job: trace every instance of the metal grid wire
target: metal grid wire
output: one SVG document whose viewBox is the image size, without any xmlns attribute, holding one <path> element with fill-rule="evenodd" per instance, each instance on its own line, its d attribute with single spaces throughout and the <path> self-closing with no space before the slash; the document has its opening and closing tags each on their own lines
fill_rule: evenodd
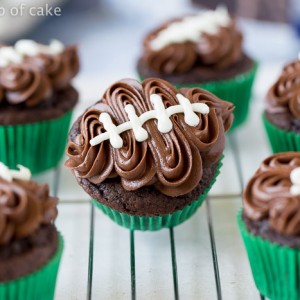
<svg viewBox="0 0 300 300">
<path fill-rule="evenodd" d="M 223 300 L 220 274 L 218 260 L 216 243 L 215 239 L 213 219 L 210 202 L 213 198 L 208 196 L 205 202 L 206 208 L 206 212 L 209 235 L 210 240 L 211 252 L 214 270 L 215 285 L 217 297 L 218 300 Z M 89 249 L 88 267 L 87 290 L 87 300 L 92 300 L 93 269 L 94 251 L 95 208 L 91 201 L 90 212 L 90 226 Z M 172 266 L 172 271 L 174 294 L 174 299 L 179 300 L 179 289 L 177 269 L 176 250 L 176 241 L 173 228 L 169 228 L 170 250 Z M 138 295 L 136 293 L 136 284 L 139 284 L 136 280 L 135 257 L 135 233 L 132 229 L 129 233 L 130 251 L 130 256 L 131 292 L 131 299 L 134 300 L 138 299 Z M 240 152 L 237 141 L 236 134 L 232 132 L 229 136 L 228 141 L 233 153 L 235 167 L 238 175 L 238 178 L 241 192 L 243 190 L 244 182 L 241 165 Z M 53 194 L 56 196 L 58 192 L 60 175 L 60 168 L 57 168 L 54 173 Z M 213 197 L 214 198 L 222 198 L 241 197 L 241 194 L 224 194 Z M 61 204 L 70 204 L 74 202 L 67 201 L 61 201 Z M 260 299 L 265 300 L 264 296 L 260 294 Z M 84 201 L 74 201 L 76 203 L 80 203 Z"/>
</svg>

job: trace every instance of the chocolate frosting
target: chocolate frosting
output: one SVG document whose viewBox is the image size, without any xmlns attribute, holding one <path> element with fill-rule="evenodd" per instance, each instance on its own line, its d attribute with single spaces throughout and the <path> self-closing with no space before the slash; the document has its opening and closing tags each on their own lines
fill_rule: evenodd
<svg viewBox="0 0 300 300">
<path fill-rule="evenodd" d="M 290 188 L 292 184 L 290 178 L 291 171 L 295 168 L 300 166 L 300 152 L 287 152 L 276 154 L 264 160 L 256 173 L 252 178 L 245 189 L 243 198 L 244 206 L 244 212 L 245 216 L 254 221 L 263 220 L 268 220 L 270 227 L 279 233 L 285 235 L 300 235 L 300 196 L 295 196 L 290 193 Z"/>
<path fill-rule="evenodd" d="M 242 35 L 237 29 L 234 20 L 228 26 L 220 27 L 216 34 L 202 34 L 197 43 L 192 42 L 174 43 L 167 46 L 160 50 L 156 51 L 151 48 L 151 43 L 157 36 L 160 32 L 175 22 L 177 22 L 184 18 L 172 20 L 162 25 L 148 34 L 144 40 L 144 51 L 142 61 L 150 68 L 160 73 L 168 74 L 181 73 L 187 72 L 197 66 L 208 66 L 214 69 L 225 69 L 237 62 L 242 56 Z"/>
<path fill-rule="evenodd" d="M 79 60 L 76 47 L 71 45 L 58 54 L 40 54 L 33 56 L 25 56 L 22 63 L 13 63 L 6 67 L 0 68 L 0 101 L 2 100 L 12 105 L 24 104 L 26 106 L 30 107 L 35 106 L 42 102 L 47 100 L 51 97 L 53 93 L 69 87 L 72 80 L 79 71 Z"/>
<path fill-rule="evenodd" d="M 266 102 L 266 111 L 272 114 L 282 113 L 286 113 L 290 114 L 295 118 L 300 118 L 300 60 L 297 60 L 286 65 L 283 69 L 281 74 L 279 78 L 272 86 L 268 92 Z"/>
<path fill-rule="evenodd" d="M 48 79 L 46 75 L 33 68 L 29 68 L 24 65 L 12 65 L 7 67 L 0 71 L 0 84 L 4 92 L 4 97 L 9 104 L 15 105 L 23 103 L 27 106 L 34 106 L 40 103 L 41 101 L 49 99 L 52 95 L 52 88 Z"/>
<path fill-rule="evenodd" d="M 78 73 L 79 69 L 79 60 L 77 52 L 77 48 L 74 46 L 70 46 L 65 49 L 62 53 L 56 55 L 52 55 L 40 54 L 36 56 L 31 56 L 26 58 L 26 63 L 29 65 L 37 68 L 48 76 L 51 82 L 53 89 L 58 90 L 63 89 L 69 86 L 72 79 Z"/>
<path fill-rule="evenodd" d="M 149 138 L 143 142 L 136 141 L 132 130 L 124 132 L 121 136 L 124 142 L 123 146 L 120 150 L 113 148 L 108 141 L 92 147 L 89 142 L 95 136 L 105 131 L 102 124 L 99 120 L 99 115 L 103 112 L 109 113 L 116 126 L 129 120 L 124 109 L 125 105 L 132 104 L 138 115 L 153 109 L 150 99 L 150 94 L 157 94 L 162 97 L 165 107 L 179 104 L 176 97 L 177 89 L 167 82 L 156 78 L 150 78 L 140 83 L 136 80 L 128 79 L 122 80 L 114 84 L 105 92 L 103 99 L 88 109 L 80 118 L 80 135 L 70 135 L 67 150 L 68 160 L 65 165 L 74 171 L 77 177 L 86 178 L 92 183 L 97 184 L 109 179 L 120 180 L 124 190 L 136 190 L 144 186 L 152 185 L 162 193 L 174 197 L 188 193 L 196 187 L 202 177 L 203 166 L 218 162 L 224 149 L 225 138 L 224 134 L 230 127 L 233 120 L 233 104 L 219 99 L 210 93 L 200 88 L 182 89 L 179 92 L 193 103 L 206 103 L 210 108 L 210 112 L 206 115 L 198 114 L 201 123 L 196 127 L 190 127 L 185 123 L 183 114 L 178 114 L 171 117 L 173 128 L 169 133 L 163 134 L 157 129 L 156 120 L 149 120 L 144 126 L 149 134 Z"/>
<path fill-rule="evenodd" d="M 14 180 L 10 182 L 0 178 L 0 246 L 7 244 L 14 240 L 30 236 L 43 225 L 50 224 L 54 221 L 57 215 L 57 210 L 56 206 L 59 199 L 49 196 L 49 192 L 48 185 L 44 184 L 39 184 L 33 181 L 28 181 Z"/>
</svg>

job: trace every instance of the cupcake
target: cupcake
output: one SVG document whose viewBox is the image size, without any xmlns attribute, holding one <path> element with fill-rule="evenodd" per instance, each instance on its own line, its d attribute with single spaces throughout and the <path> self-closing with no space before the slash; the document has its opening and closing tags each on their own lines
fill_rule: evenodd
<svg viewBox="0 0 300 300">
<path fill-rule="evenodd" d="M 143 53 L 138 62 L 137 69 L 140 77 L 143 79 L 147 77 L 156 77 L 161 78 L 170 82 L 178 88 L 185 87 L 201 87 L 210 91 L 222 99 L 232 102 L 235 106 L 235 119 L 232 128 L 237 126 L 244 122 L 247 117 L 252 86 L 257 67 L 256 63 L 242 51 L 242 34 L 237 28 L 235 22 L 229 15 L 226 9 L 219 6 L 216 10 L 210 11 L 201 11 L 196 15 L 191 15 L 171 20 L 163 24 L 151 32 L 145 37 L 143 45 Z"/>
<path fill-rule="evenodd" d="M 276 82 L 272 85 L 267 94 L 266 101 L 266 108 L 263 117 L 263 121 L 270 144 L 274 153 L 288 151 L 300 151 L 300 74 L 300 60 L 296 60 L 288 64 L 283 68 L 282 73 Z"/>
<path fill-rule="evenodd" d="M 21 165 L 19 171 L 10 169 L 0 162 L 0 299 L 11 300 L 26 300 L 41 299 L 49 300 L 53 299 L 57 274 L 61 257 L 63 246 L 63 242 L 62 238 L 56 229 L 53 223 L 57 215 L 57 206 L 58 199 L 49 195 L 48 185 L 44 184 L 38 184 L 30 179 L 30 171 Z"/>
<path fill-rule="evenodd" d="M 202 203 L 219 172 L 225 141 L 225 132 L 230 128 L 233 118 L 233 105 L 218 98 L 205 90 L 198 88 L 185 88 L 178 90 L 169 83 L 161 79 L 149 78 L 140 83 L 132 79 L 125 79 L 117 82 L 107 89 L 101 100 L 89 108 L 80 116 L 71 129 L 66 153 L 68 158 L 65 166 L 71 169 L 79 184 L 93 199 L 94 204 L 118 224 L 130 229 L 145 230 L 155 230 L 178 225 L 190 217 Z"/>
<path fill-rule="evenodd" d="M 299 279 L 300 257 L 300 152 L 286 152 L 276 154 L 264 160 L 258 170 L 250 180 L 244 192 L 243 199 L 243 210 L 238 215 L 238 223 L 244 242 L 249 259 L 255 283 L 261 294 L 273 300 L 280 300 L 284 299 L 295 300 L 300 299 L 300 286 Z"/>
<path fill-rule="evenodd" d="M 48 45 L 42 45 L 30 40 L 20 40 L 13 47 L 5 46 L 0 48 L 0 160 L 11 168 L 15 168 L 18 163 L 25 165 L 35 174 L 57 166 L 63 156 L 73 109 L 78 100 L 78 93 L 71 84 L 73 77 L 78 73 L 79 65 L 77 50 L 74 46 L 67 47 L 55 40 Z"/>
</svg>

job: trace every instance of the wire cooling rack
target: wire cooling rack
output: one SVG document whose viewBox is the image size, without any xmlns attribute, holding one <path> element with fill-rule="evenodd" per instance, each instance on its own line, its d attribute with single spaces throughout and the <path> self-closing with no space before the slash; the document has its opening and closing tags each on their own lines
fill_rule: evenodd
<svg viewBox="0 0 300 300">
<path fill-rule="evenodd" d="M 216 299 L 221 300 L 223 299 L 222 288 L 222 280 L 220 276 L 218 258 L 218 251 L 222 251 L 216 247 L 216 238 L 214 232 L 214 225 L 211 207 L 211 202 L 215 199 L 223 199 L 223 201 L 236 197 L 241 198 L 241 193 L 236 194 L 223 194 L 212 196 L 208 196 L 201 209 L 205 209 L 206 219 L 210 243 L 211 257 L 213 262 L 213 266 L 216 295 Z M 89 227 L 89 244 L 88 267 L 88 275 L 86 281 L 87 290 L 86 299 L 96 299 L 93 295 L 93 286 L 94 254 L 95 218 L 95 208 L 90 201 L 90 207 L 89 218 L 90 222 Z M 173 281 L 173 296 L 176 300 L 180 299 L 180 284 L 178 281 L 178 268 L 180 271 L 180 265 L 178 265 L 176 257 L 176 241 L 175 232 L 176 228 L 168 228 L 169 236 L 168 241 L 170 244 L 170 250 L 171 264 L 170 275 Z M 130 289 L 131 299 L 135 300 L 140 298 L 136 288 L 139 283 L 139 279 L 136 278 L 135 237 L 135 231 L 128 231 L 127 238 L 129 239 L 130 249 L 130 254 L 128 258 L 124 258 L 130 260 Z M 236 140 L 236 136 L 234 133 L 229 136 L 228 141 L 234 155 L 234 161 L 237 174 L 238 174 L 239 184 L 242 190 L 244 183 L 241 165 L 240 151 Z M 59 185 L 60 187 L 61 168 L 57 168 L 53 174 L 52 194 L 58 195 Z M 80 205 L 87 202 L 84 200 L 78 200 L 70 201 L 62 200 L 60 205 Z M 264 296 L 260 295 L 260 299 L 265 299 Z"/>
<path fill-rule="evenodd" d="M 216 245 L 214 231 L 214 226 L 210 204 L 211 197 L 208 197 L 205 202 L 208 227 L 210 240 L 211 254 L 213 263 L 215 282 L 215 286 L 218 300 L 223 300 L 222 294 L 221 281 L 219 270 L 218 258 Z M 94 212 L 95 208 L 91 203 L 90 243 L 89 246 L 89 266 L 87 284 L 88 287 L 87 292 L 87 300 L 92 300 L 93 269 L 94 245 L 93 241 L 94 239 Z M 174 228 L 169 228 L 170 250 L 172 265 L 172 271 L 174 294 L 174 299 L 179 300 L 179 288 L 177 271 L 176 248 L 176 242 L 174 232 Z M 136 292 L 136 286 L 139 282 L 136 278 L 135 261 L 135 247 L 134 230 L 129 231 L 130 246 L 131 290 L 131 299 L 134 300 L 139 298 Z M 229 139 L 235 159 L 236 170 L 239 176 L 239 183 L 242 190 L 244 183 L 241 168 L 239 149 L 237 144 L 235 135 L 232 133 Z M 219 195 L 222 197 L 232 197 L 232 195 L 228 195 Z M 241 193 L 233 196 L 241 197 Z M 260 298 L 263 300 L 264 296 L 260 294 Z"/>
<path fill-rule="evenodd" d="M 254 284 L 247 256 L 236 223 L 236 214 L 242 203 L 242 191 L 245 184 L 254 173 L 263 159 L 268 156 L 270 152 L 260 118 L 263 107 L 262 99 L 265 93 L 265 86 L 269 86 L 278 72 L 273 65 L 261 68 L 254 91 L 249 119 L 245 125 L 227 136 L 225 152 L 221 173 L 218 177 L 206 200 L 191 218 L 177 227 L 150 233 L 146 232 L 129 231 L 117 225 L 91 204 L 89 197 L 83 191 L 69 171 L 62 166 L 35 178 L 40 182 L 49 182 L 52 194 L 59 196 L 59 216 L 56 223 L 65 239 L 65 247 L 57 282 L 55 300 L 110 299 L 206 299 L 254 300 L 265 299 L 257 290 Z M 84 100 L 75 113 L 75 117 L 90 105 L 98 92 L 98 87 L 92 95 L 87 86 L 97 86 L 88 78 L 78 83 L 90 94 L 83 95 Z"/>
<path fill-rule="evenodd" d="M 216 299 L 220 300 L 224 299 L 222 291 L 222 280 L 219 269 L 217 242 L 216 240 L 213 217 L 211 206 L 211 202 L 218 199 L 226 200 L 234 197 L 241 198 L 241 193 L 231 194 L 226 193 L 210 196 L 209 195 L 200 209 L 204 209 L 205 211 L 211 251 L 211 257 L 213 262 L 214 280 L 214 288 L 216 291 Z M 90 221 L 89 228 L 88 272 L 87 273 L 86 284 L 87 288 L 86 297 L 89 300 L 98 298 L 93 295 L 93 284 L 95 284 L 93 277 L 95 265 L 94 264 L 95 253 L 94 249 L 95 227 L 95 208 L 90 201 L 90 213 L 89 217 Z M 176 227 L 174 228 L 169 228 L 169 253 L 171 260 L 170 276 L 172 276 L 173 286 L 173 299 L 186 299 L 184 295 L 180 295 L 180 283 L 178 277 L 178 269 L 180 273 L 181 266 L 178 264 L 176 256 Z M 135 231 L 123 230 L 127 232 L 130 248 L 130 253 L 129 257 L 123 257 L 130 261 L 130 291 L 131 299 L 144 299 L 143 294 L 137 293 L 137 287 L 139 284 L 139 279 L 136 275 L 136 252 L 135 247 L 136 243 L 135 238 Z M 243 171 L 242 173 L 240 151 L 235 133 L 231 133 L 227 141 L 233 154 L 234 163 L 238 177 L 240 189 L 242 191 L 244 184 Z M 61 179 L 61 168 L 57 168 L 53 173 L 52 192 L 54 195 L 58 195 Z M 79 199 L 75 200 L 61 200 L 61 205 L 79 205 L 87 202 L 84 200 Z M 259 299 L 266 299 L 261 294 Z M 198 259 L 206 259 L 206 257 Z M 190 254 L 186 253 L 187 257 Z M 62 269 L 64 266 L 62 263 Z"/>
</svg>

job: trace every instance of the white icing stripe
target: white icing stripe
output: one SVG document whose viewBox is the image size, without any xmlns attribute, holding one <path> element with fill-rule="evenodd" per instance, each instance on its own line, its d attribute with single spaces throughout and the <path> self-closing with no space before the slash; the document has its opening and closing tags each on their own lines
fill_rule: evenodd
<svg viewBox="0 0 300 300">
<path fill-rule="evenodd" d="M 166 133 L 172 130 L 173 125 L 170 119 L 166 109 L 164 106 L 163 100 L 162 100 L 161 96 L 157 95 L 158 94 L 154 94 L 150 96 L 150 100 L 152 103 L 156 112 L 157 126 L 159 131 L 163 133 Z"/>
<path fill-rule="evenodd" d="M 21 165 L 17 165 L 18 169 L 19 167 L 19 171 L 17 170 L 12 170 L 7 167 L 7 166 L 0 162 L 0 177 L 6 180 L 11 182 L 13 179 L 26 180 L 26 181 L 31 179 L 31 173 L 29 169 Z"/>
<path fill-rule="evenodd" d="M 143 125 L 139 117 L 137 116 L 133 105 L 130 104 L 125 106 L 125 110 L 127 114 L 130 121 L 131 126 L 136 139 L 139 142 L 141 142 L 147 139 L 148 137 L 148 132 L 141 126 Z"/>
<path fill-rule="evenodd" d="M 60 41 L 56 40 L 52 40 L 48 46 L 37 43 L 32 40 L 24 40 L 26 39 L 17 41 L 14 47 L 4 47 L 0 48 L 0 67 L 6 67 L 13 63 L 21 63 L 24 59 L 25 56 L 34 56 L 40 54 L 56 55 L 62 53 L 64 50 L 64 45 Z"/>
<path fill-rule="evenodd" d="M 99 118 L 99 121 L 103 123 L 103 126 L 106 131 L 107 129 L 107 133 L 108 133 L 111 145 L 115 148 L 119 148 L 122 147 L 123 143 L 123 142 L 120 136 L 119 135 L 117 128 L 113 123 L 109 114 L 107 113 L 102 113 Z"/>
<path fill-rule="evenodd" d="M 296 196 L 300 196 L 300 167 L 298 167 L 292 170 L 290 175 L 290 179 L 292 183 L 292 185 L 290 189 L 291 194 Z"/>
<path fill-rule="evenodd" d="M 143 127 L 142 129 L 143 124 L 152 119 L 157 119 L 158 130 L 163 133 L 166 133 L 172 130 L 173 126 L 172 122 L 170 119 L 171 116 L 178 113 L 184 113 L 184 119 L 187 124 L 194 127 L 199 124 L 200 120 L 196 113 L 207 114 L 209 113 L 209 107 L 203 103 L 190 103 L 189 99 L 178 93 L 176 96 L 180 104 L 165 108 L 161 96 L 156 94 L 150 95 L 150 100 L 153 104 L 154 110 L 146 112 L 139 116 L 137 116 L 133 106 L 129 104 L 124 107 L 128 115 L 129 121 L 117 126 L 114 125 L 109 114 L 107 113 L 101 113 L 98 120 L 102 123 L 106 132 L 102 133 L 90 140 L 90 144 L 94 146 L 99 144 L 106 140 L 110 140 L 111 146 L 118 149 L 123 146 L 123 141 L 120 134 L 128 130 L 132 129 L 135 137 L 138 142 L 145 141 L 148 137 L 148 133 Z"/>
<path fill-rule="evenodd" d="M 17 52 L 24 55 L 33 56 L 40 54 L 47 54 L 54 55 L 59 54 L 64 51 L 64 46 L 60 41 L 56 40 L 51 40 L 48 46 L 37 43 L 35 41 L 31 40 L 27 40 L 23 39 L 25 40 L 20 40 L 16 42 L 15 47 L 14 47 Z"/>
<path fill-rule="evenodd" d="M 200 38 L 203 33 L 212 34 L 216 34 L 220 27 L 229 25 L 231 20 L 230 16 L 225 6 L 218 6 L 215 10 L 209 11 L 201 11 L 198 15 L 194 16 L 190 16 L 185 18 L 180 21 L 172 23 L 166 28 L 160 31 L 156 37 L 151 41 L 151 47 L 154 51 L 158 51 L 162 49 L 171 44 L 177 43 L 192 42 L 197 42 Z"/>
<path fill-rule="evenodd" d="M 1 48 L 0 49 L 0 66 L 2 66 L 4 67 L 9 65 L 9 63 L 21 63 L 23 59 L 22 55 L 15 51 L 16 50 L 12 47 L 3 47 Z"/>
<path fill-rule="evenodd" d="M 179 95 L 178 93 L 177 98 L 179 102 L 182 106 L 184 113 L 185 122 L 190 126 L 196 126 L 199 124 L 199 120 L 198 116 L 194 113 L 192 105 L 189 100 L 180 94 Z"/>
</svg>

